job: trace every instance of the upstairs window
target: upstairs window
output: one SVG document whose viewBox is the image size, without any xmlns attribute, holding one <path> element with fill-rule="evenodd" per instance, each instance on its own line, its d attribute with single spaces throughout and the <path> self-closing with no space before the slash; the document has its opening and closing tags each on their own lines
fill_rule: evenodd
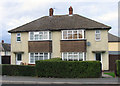
<svg viewBox="0 0 120 86">
<path fill-rule="evenodd" d="M 95 33 L 95 39 L 96 41 L 100 41 L 101 40 L 100 33 L 101 33 L 100 30 L 96 30 Z"/>
<path fill-rule="evenodd" d="M 21 34 L 19 33 L 17 33 L 17 42 L 20 42 L 21 40 Z"/>
<path fill-rule="evenodd" d="M 51 32 L 49 31 L 41 31 L 37 32 L 30 32 L 29 35 L 30 40 L 32 41 L 45 40 L 50 40 L 51 38 Z"/>
<path fill-rule="evenodd" d="M 78 39 L 84 39 L 84 30 L 63 30 L 62 33 L 62 39 L 65 40 Z"/>
</svg>

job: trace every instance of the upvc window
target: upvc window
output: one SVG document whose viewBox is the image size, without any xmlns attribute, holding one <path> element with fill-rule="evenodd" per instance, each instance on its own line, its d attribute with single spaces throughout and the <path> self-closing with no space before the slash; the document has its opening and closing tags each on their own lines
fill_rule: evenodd
<svg viewBox="0 0 120 86">
<path fill-rule="evenodd" d="M 19 42 L 21 41 L 21 33 L 17 33 L 16 37 L 16 41 Z"/>
<path fill-rule="evenodd" d="M 95 30 L 95 39 L 96 41 L 100 41 L 101 39 L 100 34 L 101 34 L 100 30 Z"/>
<path fill-rule="evenodd" d="M 30 56 L 29 61 L 29 63 L 34 64 L 35 64 L 35 61 L 39 60 L 43 60 L 50 59 L 51 58 L 50 53 L 29 53 L 29 58 Z"/>
<path fill-rule="evenodd" d="M 72 61 L 76 60 L 81 61 L 85 61 L 85 53 L 83 52 L 63 52 L 62 55 L 62 60 L 74 60 Z"/>
<path fill-rule="evenodd" d="M 63 30 L 62 33 L 62 39 L 65 40 L 78 39 L 84 39 L 84 30 Z"/>
<path fill-rule="evenodd" d="M 49 31 L 40 31 L 38 32 L 29 32 L 29 40 L 32 41 L 47 40 L 50 40 L 51 38 L 51 32 Z"/>
</svg>

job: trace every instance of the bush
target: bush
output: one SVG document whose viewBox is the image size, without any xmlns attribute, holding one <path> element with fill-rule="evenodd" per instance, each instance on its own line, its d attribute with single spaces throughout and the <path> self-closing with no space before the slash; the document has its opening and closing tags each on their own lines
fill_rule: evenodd
<svg viewBox="0 0 120 86">
<path fill-rule="evenodd" d="M 54 59 L 46 60 L 43 61 L 43 60 L 36 61 L 36 72 L 38 77 L 54 77 L 58 78 L 56 77 L 63 78 L 94 78 L 101 77 L 101 63 L 98 61 L 62 61 L 62 60 L 58 58 L 56 59 L 55 57 Z"/>
<path fill-rule="evenodd" d="M 24 65 L 13 65 L 3 64 L 2 67 L 2 75 L 16 76 L 36 76 L 35 67 L 36 66 Z"/>
<path fill-rule="evenodd" d="M 117 60 L 116 63 L 117 70 L 117 74 L 120 78 L 120 60 Z"/>
</svg>

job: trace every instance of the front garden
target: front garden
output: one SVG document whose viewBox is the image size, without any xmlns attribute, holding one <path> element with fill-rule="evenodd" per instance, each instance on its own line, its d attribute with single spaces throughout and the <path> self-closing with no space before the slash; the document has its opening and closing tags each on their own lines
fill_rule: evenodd
<svg viewBox="0 0 120 86">
<path fill-rule="evenodd" d="M 35 66 L 25 65 L 2 65 L 2 75 L 17 76 L 32 76 L 43 77 L 47 77 L 64 78 L 96 78 L 101 77 L 101 63 L 98 61 L 63 61 L 59 58 L 53 58 L 55 59 L 43 60 L 36 61 L 36 65 Z"/>
</svg>

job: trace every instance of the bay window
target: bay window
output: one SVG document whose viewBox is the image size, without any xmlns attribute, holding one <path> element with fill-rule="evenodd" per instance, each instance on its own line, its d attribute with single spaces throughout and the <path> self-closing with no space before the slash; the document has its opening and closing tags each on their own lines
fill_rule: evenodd
<svg viewBox="0 0 120 86">
<path fill-rule="evenodd" d="M 85 61 L 85 53 L 83 52 L 63 52 L 62 55 L 62 60 L 74 60 L 72 61 L 76 60 L 81 61 Z"/>
<path fill-rule="evenodd" d="M 62 33 L 62 39 L 65 40 L 78 39 L 84 39 L 84 30 L 63 30 Z"/>
<path fill-rule="evenodd" d="M 50 53 L 29 53 L 29 58 L 30 56 L 29 61 L 29 63 L 34 64 L 35 64 L 35 61 L 40 60 L 44 60 L 52 58 L 51 57 Z"/>
<path fill-rule="evenodd" d="M 29 32 L 29 40 L 32 41 L 47 40 L 50 40 L 51 38 L 51 32 L 49 31 L 40 31 L 38 32 Z"/>
</svg>

